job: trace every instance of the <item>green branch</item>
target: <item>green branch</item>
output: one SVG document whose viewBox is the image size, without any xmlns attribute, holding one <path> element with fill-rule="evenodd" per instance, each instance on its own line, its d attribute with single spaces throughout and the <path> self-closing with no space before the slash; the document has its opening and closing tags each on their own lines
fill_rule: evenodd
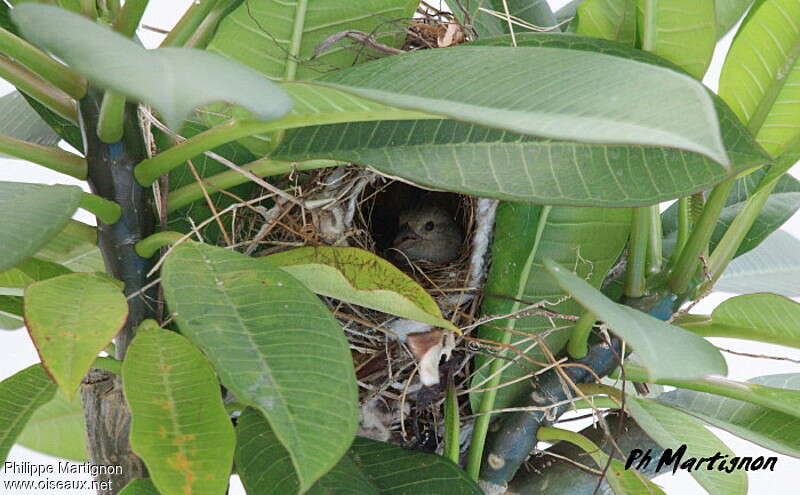
<svg viewBox="0 0 800 495">
<path fill-rule="evenodd" d="M 202 183 L 193 182 L 169 193 L 167 203 L 167 211 L 172 212 L 184 207 L 204 197 L 203 188 L 209 194 L 214 194 L 222 190 L 226 190 L 249 181 L 250 179 L 237 171 L 230 170 L 202 179 Z M 344 162 L 329 160 L 312 160 L 301 162 L 293 162 L 272 160 L 265 158 L 246 164 L 240 167 L 259 177 L 265 177 L 286 174 L 294 170 L 302 171 L 342 165 Z"/>
<path fill-rule="evenodd" d="M 4 79 L 60 116 L 72 122 L 77 122 L 77 108 L 75 103 L 68 94 L 41 78 L 23 65 L 4 56 L 0 55 L 0 78 Z"/>
<path fill-rule="evenodd" d="M 588 339 L 592 329 L 597 319 L 595 315 L 590 312 L 585 312 L 575 324 L 571 332 L 569 341 L 567 345 L 567 351 L 572 358 L 579 359 L 585 357 L 588 352 Z"/>
<path fill-rule="evenodd" d="M 83 158 L 75 154 L 57 148 L 44 146 L 16 139 L 8 136 L 0 135 L 0 153 L 28 161 L 84 181 L 87 177 L 87 163 Z"/>
<path fill-rule="evenodd" d="M 696 223 L 669 279 L 669 285 L 673 292 L 678 295 L 685 293 L 691 280 L 697 272 L 699 258 L 707 249 L 715 227 L 728 196 L 734 184 L 735 178 L 729 178 L 715 187 L 712 191 L 700 217 Z"/>
<path fill-rule="evenodd" d="M 136 32 L 149 0 L 126 0 L 113 24 L 113 29 L 128 38 L 132 37 Z"/>
<path fill-rule="evenodd" d="M 52 58 L 43 51 L 7 30 L 0 28 L 0 52 L 22 64 L 43 79 L 66 93 L 73 98 L 80 99 L 86 94 L 87 88 L 86 80 L 62 64 Z"/>
<path fill-rule="evenodd" d="M 162 232 L 155 233 L 136 243 L 135 248 L 136 253 L 141 257 L 146 259 L 152 257 L 160 249 L 165 246 L 171 245 L 177 242 L 186 236 L 182 233 L 170 231 L 164 231 Z"/>
<path fill-rule="evenodd" d="M 122 95 L 108 89 L 104 94 L 102 101 L 98 120 L 97 131 L 99 139 L 105 143 L 113 143 L 122 139 L 123 135 L 123 126 L 125 114 L 125 110 L 126 98 Z"/>
<path fill-rule="evenodd" d="M 185 45 L 212 10 L 219 0 L 197 0 L 190 7 L 162 42 L 160 47 L 180 47 Z"/>
<path fill-rule="evenodd" d="M 446 457 L 456 464 L 460 463 L 460 422 L 458 401 L 452 374 L 448 376 L 448 384 L 445 402 L 445 424 L 444 447 L 444 457 Z"/>
<path fill-rule="evenodd" d="M 661 272 L 663 261 L 663 231 L 660 213 L 658 204 L 648 207 L 650 217 L 648 235 L 648 244 L 646 258 L 646 271 L 648 275 L 653 275 Z"/>
<path fill-rule="evenodd" d="M 97 195 L 83 192 L 80 203 L 80 208 L 88 211 L 93 214 L 105 224 L 110 225 L 114 224 L 120 219 L 122 211 L 120 206 L 115 202 L 103 198 Z"/>
<path fill-rule="evenodd" d="M 678 260 L 687 242 L 690 231 L 691 224 L 690 209 L 690 197 L 683 197 L 678 200 L 678 215 L 677 234 L 676 241 L 670 256 L 669 265 L 670 267 L 674 267 Z"/>
<path fill-rule="evenodd" d="M 646 264 L 650 232 L 652 228 L 650 207 L 640 207 L 633 210 L 632 222 L 626 269 L 625 294 L 627 297 L 634 298 L 642 297 L 645 293 L 646 271 Z"/>
</svg>

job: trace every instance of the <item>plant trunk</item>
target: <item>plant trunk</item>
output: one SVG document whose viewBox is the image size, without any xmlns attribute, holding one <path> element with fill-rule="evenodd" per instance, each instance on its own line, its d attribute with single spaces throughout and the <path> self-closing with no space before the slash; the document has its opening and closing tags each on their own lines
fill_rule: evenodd
<svg viewBox="0 0 800 495">
<path fill-rule="evenodd" d="M 98 221 L 98 244 L 104 259 L 107 273 L 125 283 L 124 294 L 129 297 L 129 315 L 126 323 L 116 338 L 116 358 L 122 360 L 138 326 L 143 320 L 156 317 L 155 287 L 143 292 L 152 262 L 138 256 L 134 249 L 135 243 L 154 232 L 155 222 L 149 190 L 139 185 L 133 175 L 133 167 L 147 156 L 135 105 L 128 105 L 125 112 L 124 135 L 121 141 L 111 144 L 103 143 L 97 136 L 97 125 L 102 93 L 92 89 L 80 103 L 80 122 L 88 168 L 88 181 L 93 193 L 119 204 L 122 210 L 122 218 L 111 226 Z M 120 474 L 98 474 L 96 479 L 100 481 L 111 480 L 110 486 L 98 488 L 98 495 L 111 495 L 119 492 L 133 479 L 146 476 L 146 467 L 131 449 L 129 442 L 130 414 L 123 395 L 121 377 L 101 370 L 91 370 L 81 391 L 87 428 L 90 463 L 100 466 L 120 466 Z"/>
</svg>

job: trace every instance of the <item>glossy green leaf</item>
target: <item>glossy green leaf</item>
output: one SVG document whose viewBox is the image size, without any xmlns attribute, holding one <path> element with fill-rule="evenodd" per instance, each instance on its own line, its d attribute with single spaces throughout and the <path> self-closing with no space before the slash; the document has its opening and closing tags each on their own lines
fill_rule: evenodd
<svg viewBox="0 0 800 495">
<path fill-rule="evenodd" d="M 742 17 L 754 0 L 714 0 L 716 13 L 717 29 L 717 37 L 722 38 Z"/>
<path fill-rule="evenodd" d="M 25 288 L 34 282 L 70 273 L 71 271 L 61 265 L 33 257 L 25 260 L 20 263 L 13 268 L 0 273 L 0 295 L 21 296 Z"/>
<path fill-rule="evenodd" d="M 540 28 L 553 28 L 558 24 L 555 16 L 546 0 L 473 0 L 462 3 L 469 13 L 469 22 L 481 37 L 502 35 L 510 32 L 509 22 L 503 17 L 498 17 L 482 10 L 485 9 L 502 16 L 507 14 L 528 24 Z M 464 15 L 457 3 L 451 8 L 464 25 Z M 518 24 L 513 24 L 514 33 L 526 33 L 529 29 Z"/>
<path fill-rule="evenodd" d="M 82 272 L 90 272 L 105 271 L 102 255 L 97 246 L 97 233 L 96 228 L 78 221 L 71 220 L 64 229 L 36 253 L 36 258 L 60 264 L 73 271 Z"/>
<path fill-rule="evenodd" d="M 718 290 L 742 294 L 753 292 L 771 292 L 788 297 L 795 297 L 800 296 L 800 286 L 797 282 L 800 278 L 800 240 L 783 231 L 776 231 L 755 249 L 733 260 L 713 288 Z"/>
<path fill-rule="evenodd" d="M 52 6 L 26 3 L 13 9 L 11 16 L 29 40 L 45 48 L 66 62 L 73 69 L 100 87 L 114 90 L 133 100 L 152 105 L 161 114 L 168 126 L 176 130 L 195 107 L 220 101 L 234 102 L 245 106 L 263 120 L 273 120 L 287 113 L 291 105 L 288 96 L 273 83 L 254 71 L 217 55 L 198 50 L 167 48 L 147 51 L 132 41 L 81 16 Z"/>
<path fill-rule="evenodd" d="M 677 408 L 702 420 L 707 423 L 777 452 L 800 458 L 800 419 L 771 409 L 734 399 L 721 397 L 707 393 L 680 389 L 660 395 L 658 401 Z M 800 374 L 783 374 L 758 377 L 748 381 L 760 385 L 796 391 L 800 390 Z"/>
<path fill-rule="evenodd" d="M 0 460 L 5 460 L 9 451 L 33 414 L 38 408 L 52 399 L 56 391 L 56 386 L 47 375 L 41 365 L 35 364 L 7 378 L 0 383 Z"/>
<path fill-rule="evenodd" d="M 610 329 L 630 344 L 641 360 L 650 381 L 657 381 L 661 379 L 687 379 L 700 378 L 710 375 L 727 375 L 727 368 L 725 362 L 719 351 L 705 339 L 632 308 L 614 303 L 584 280 L 551 260 L 545 260 L 545 266 L 551 275 L 565 291 L 570 293 L 579 303 L 609 325 Z M 672 359 L 679 354 L 680 360 Z"/>
<path fill-rule="evenodd" d="M 579 34 L 614 41 L 633 46 L 636 39 L 636 25 L 637 13 L 635 0 L 587 0 L 582 2 L 577 6 L 576 17 L 573 23 L 575 27 L 575 32 Z"/>
<path fill-rule="evenodd" d="M 405 39 L 405 32 L 400 27 L 403 20 L 411 18 L 418 3 L 414 0 L 320 0 L 293 2 L 283 2 L 276 0 L 266 0 L 258 2 L 245 2 L 222 21 L 208 49 L 248 65 L 271 78 L 288 80 L 316 78 L 328 72 L 351 66 L 362 58 L 359 50 L 348 46 L 349 42 L 343 40 L 314 58 L 317 46 L 331 35 L 347 30 L 354 30 L 376 34 L 374 38 L 379 43 L 400 47 Z M 369 56 L 380 55 L 370 50 Z"/>
<path fill-rule="evenodd" d="M 86 462 L 88 458 L 86 447 L 86 432 L 85 421 L 80 398 L 76 397 L 69 401 L 61 394 L 56 394 L 52 400 L 38 408 L 31 417 L 21 434 L 17 439 L 17 443 L 27 448 L 55 457 L 68 459 L 79 462 Z"/>
<path fill-rule="evenodd" d="M 238 400 L 259 410 L 267 419 L 276 435 L 289 453 L 303 490 L 307 489 L 336 463 L 347 449 L 357 429 L 357 390 L 348 344 L 338 324 L 318 298 L 298 281 L 282 270 L 232 251 L 200 244 L 183 243 L 172 251 L 162 269 L 162 282 L 168 305 L 183 334 L 204 351 L 214 366 L 222 383 L 234 393 Z"/>
<path fill-rule="evenodd" d="M 61 139 L 50 127 L 28 104 L 19 92 L 15 91 L 0 97 L 0 115 L 3 115 L 3 119 L 0 123 L 0 134 L 21 140 L 45 146 L 56 146 Z"/>
<path fill-rule="evenodd" d="M 697 79 L 701 79 L 709 65 L 716 45 L 716 13 L 713 1 L 680 0 L 637 0 L 640 15 L 638 27 L 642 48 L 675 63 Z"/>
<path fill-rule="evenodd" d="M 725 337 L 759 341 L 800 348 L 800 304 L 782 295 L 764 293 L 737 296 L 723 302 L 715 308 L 709 317 L 692 316 L 682 322 L 676 322 L 684 328 L 700 335 L 711 337 Z"/>
<path fill-rule="evenodd" d="M 381 59 L 332 73 L 312 82 L 343 90 L 361 97 L 406 109 L 435 112 L 450 118 L 533 136 L 598 143 L 621 143 L 672 147 L 703 154 L 725 167 L 731 165 L 721 138 L 713 102 L 701 84 L 677 72 L 599 53 L 557 48 L 459 46 L 446 50 L 425 50 Z M 448 66 L 448 71 L 418 71 L 419 66 L 428 67 Z M 569 90 L 554 92 L 548 88 L 566 85 Z M 458 91 L 445 82 L 459 80 Z M 486 73 L 495 74 L 494 78 L 486 79 Z"/>
<path fill-rule="evenodd" d="M 103 350 L 123 326 L 128 316 L 128 306 L 119 282 L 103 274 L 73 273 L 37 282 L 28 286 L 25 291 L 25 318 L 29 332 L 46 369 L 69 398 L 77 391 L 81 381 L 90 368 L 98 353 Z"/>
<path fill-rule="evenodd" d="M 236 463 L 239 476 L 248 493 L 257 493 L 263 495 L 293 495 L 298 493 L 300 484 L 287 451 L 282 445 L 263 416 L 256 410 L 247 408 L 237 422 L 236 432 L 237 436 Z M 330 493 L 376 495 L 380 492 L 365 476 L 348 455 L 344 455 L 335 466 L 316 482 L 306 494 L 319 495 Z"/>
<path fill-rule="evenodd" d="M 553 204 L 636 206 L 683 196 L 712 186 L 727 176 L 715 163 L 698 155 L 667 148 L 558 142 L 527 137 L 449 121 L 411 121 L 402 122 L 360 123 L 314 127 L 293 131 L 275 153 L 276 159 L 299 160 L 314 158 L 336 158 L 368 165 L 390 175 L 402 177 L 420 184 L 486 197 Z M 517 35 L 517 44 L 523 47 L 557 47 L 575 51 L 588 50 L 669 67 L 673 66 L 661 58 L 608 41 L 578 36 L 540 34 Z M 724 141 L 737 172 L 766 163 L 769 159 L 721 100 L 708 93 L 715 102 Z M 504 36 L 479 41 L 481 44 L 508 45 L 511 38 Z"/>
<path fill-rule="evenodd" d="M 171 331 L 141 326 L 127 352 L 122 369 L 125 398 L 131 410 L 131 425 L 130 440 L 132 449 L 145 462 L 150 477 L 162 495 L 204 494 L 215 495 L 225 493 L 232 466 L 235 443 L 235 434 L 222 400 L 220 388 L 213 369 L 202 353 L 185 338 Z"/>
<path fill-rule="evenodd" d="M 432 454 L 406 450 L 396 446 L 359 437 L 353 443 L 350 454 L 355 463 L 379 489 L 381 494 L 410 494 L 414 493 L 478 495 L 483 493 L 461 468 L 443 457 Z"/>
<path fill-rule="evenodd" d="M 740 256 L 756 247 L 790 218 L 800 207 L 800 181 L 787 174 L 781 177 L 737 250 L 736 256 Z M 758 191 L 763 178 L 767 171 L 762 169 L 736 179 L 731 192 L 728 197 L 712 234 L 709 247 L 713 250 L 724 235 L 728 228 L 753 194 Z M 673 203 L 662 215 L 662 227 L 664 235 L 664 251 L 670 253 L 677 239 L 678 205 Z"/>
<path fill-rule="evenodd" d="M 161 495 L 149 478 L 137 478 L 128 483 L 122 491 L 120 491 L 119 495 Z"/>
<path fill-rule="evenodd" d="M 0 210 L 3 216 L 3 227 L 0 231 L 0 270 L 6 270 L 13 267 L 26 258 L 34 254 L 65 227 L 76 210 L 80 202 L 82 191 L 79 187 L 59 185 L 49 186 L 35 184 L 8 182 L 0 182 Z"/>
<path fill-rule="evenodd" d="M 0 329 L 7 330 L 14 330 L 24 326 L 22 297 L 14 296 L 0 296 Z"/>
<path fill-rule="evenodd" d="M 412 279 L 389 262 L 367 251 L 358 248 L 321 246 L 294 249 L 259 259 L 271 266 L 279 267 L 290 274 L 315 293 L 391 314 L 445 328 L 455 330 L 453 324 L 443 318 L 440 310 L 434 299 Z"/>
<path fill-rule="evenodd" d="M 717 453 L 733 458 L 735 454 L 720 440 L 697 420 L 681 412 L 652 400 L 628 397 L 624 405 L 633 416 L 639 426 L 662 447 L 675 450 L 682 445 L 687 445 L 685 458 L 696 457 L 710 457 Z M 745 495 L 747 491 L 747 475 L 742 471 L 735 471 L 731 473 L 715 470 L 698 469 L 690 472 L 699 484 L 711 495 Z"/>
<path fill-rule="evenodd" d="M 756 135 L 758 140 L 768 152 L 776 156 L 785 151 L 788 145 L 800 136 L 800 22 L 800 3 L 796 0 L 758 0 L 753 6 L 740 27 L 725 60 L 719 82 L 719 94 Z"/>
<path fill-rule="evenodd" d="M 548 275 L 543 263 L 545 258 L 552 258 L 566 266 L 576 267 L 581 277 L 586 277 L 594 287 L 599 287 L 608 271 L 623 249 L 627 240 L 630 226 L 630 209 L 579 208 L 530 206 L 504 202 L 498 206 L 492 250 L 493 260 L 487 279 L 481 311 L 482 315 L 505 315 L 524 309 L 525 304 L 543 301 L 557 301 L 567 295 Z M 572 321 L 551 319 L 538 315 L 521 318 L 501 319 L 480 328 L 478 337 L 492 341 L 501 341 L 505 330 L 546 335 L 545 341 L 551 352 L 558 353 L 567 341 Z M 529 388 L 529 383 L 522 381 L 497 389 L 495 408 L 511 407 Z M 507 358 L 517 358 L 513 364 L 504 367 L 501 382 L 508 382 L 535 371 L 538 367 L 521 357 L 506 352 Z M 547 362 L 546 355 L 541 348 L 521 335 L 511 334 L 511 343 L 530 358 L 539 362 Z M 489 374 L 485 356 L 477 355 L 476 360 L 476 372 L 471 387 L 483 387 Z M 564 314 L 579 315 L 584 311 L 574 300 L 566 300 L 548 309 Z M 472 393 L 471 400 L 475 405 L 481 393 Z"/>
</svg>

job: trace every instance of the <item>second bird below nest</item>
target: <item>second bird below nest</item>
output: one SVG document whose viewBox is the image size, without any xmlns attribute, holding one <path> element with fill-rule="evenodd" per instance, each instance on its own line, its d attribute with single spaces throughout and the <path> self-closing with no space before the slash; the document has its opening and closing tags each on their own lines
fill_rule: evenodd
<svg viewBox="0 0 800 495">
<path fill-rule="evenodd" d="M 399 217 L 399 230 L 392 244 L 391 256 L 401 263 L 406 261 L 427 261 L 437 264 L 444 264 L 455 260 L 460 255 L 463 239 L 463 232 L 452 216 L 447 210 L 435 205 L 427 205 L 402 212 Z"/>
</svg>

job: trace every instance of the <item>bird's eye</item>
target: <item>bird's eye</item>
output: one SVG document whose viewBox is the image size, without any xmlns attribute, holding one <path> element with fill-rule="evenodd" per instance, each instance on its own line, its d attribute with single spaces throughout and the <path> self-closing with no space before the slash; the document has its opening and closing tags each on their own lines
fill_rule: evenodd
<svg viewBox="0 0 800 495">
<path fill-rule="evenodd" d="M 428 221 L 424 226 L 425 230 L 428 231 L 432 231 L 434 228 L 434 222 L 432 221 Z"/>
</svg>

